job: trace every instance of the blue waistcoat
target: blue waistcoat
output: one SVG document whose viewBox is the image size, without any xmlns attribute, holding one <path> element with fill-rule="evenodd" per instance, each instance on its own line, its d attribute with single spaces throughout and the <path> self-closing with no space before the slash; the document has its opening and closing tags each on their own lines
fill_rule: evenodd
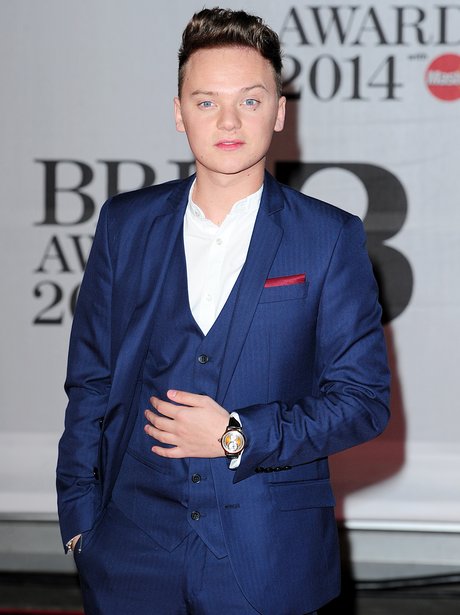
<svg viewBox="0 0 460 615">
<path fill-rule="evenodd" d="M 138 415 L 112 496 L 115 503 L 127 516 L 164 548 L 172 550 L 192 531 L 196 531 L 217 557 L 223 557 L 226 553 L 211 467 L 210 459 L 167 459 L 154 454 L 150 447 L 159 443 L 144 433 L 145 420 L 144 410 L 150 407 L 149 398 L 153 395 L 166 400 L 166 391 L 171 388 L 216 397 L 218 381 L 224 352 L 224 345 L 233 312 L 239 280 L 235 285 L 224 307 L 208 334 L 203 334 L 193 317 L 189 305 L 185 258 L 182 233 L 180 233 L 173 252 L 168 272 L 155 315 L 149 349 L 143 371 Z M 166 328 L 158 323 L 170 323 Z"/>
</svg>

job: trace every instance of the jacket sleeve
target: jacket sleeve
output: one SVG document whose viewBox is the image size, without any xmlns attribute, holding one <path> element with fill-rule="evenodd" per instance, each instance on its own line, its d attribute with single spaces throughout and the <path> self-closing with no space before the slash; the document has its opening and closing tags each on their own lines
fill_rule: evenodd
<svg viewBox="0 0 460 615">
<path fill-rule="evenodd" d="M 78 298 L 71 335 L 65 388 L 68 398 L 65 421 L 65 429 L 60 441 L 57 470 L 58 509 L 62 536 L 64 544 L 73 536 L 91 529 L 96 517 L 100 502 L 98 455 L 102 425 L 111 385 L 110 349 L 111 323 L 112 269 L 108 243 L 107 204 L 102 209 Z"/>
<path fill-rule="evenodd" d="M 324 280 L 318 314 L 316 340 L 315 378 L 316 386 L 312 394 L 289 404 L 280 400 L 238 409 L 247 440 L 247 446 L 234 478 L 235 483 L 251 476 L 257 467 L 274 467 L 295 465 L 310 462 L 367 441 L 378 435 L 386 426 L 389 416 L 389 374 L 377 287 L 367 253 L 365 236 L 361 221 L 352 216 L 343 226 L 332 253 Z"/>
</svg>

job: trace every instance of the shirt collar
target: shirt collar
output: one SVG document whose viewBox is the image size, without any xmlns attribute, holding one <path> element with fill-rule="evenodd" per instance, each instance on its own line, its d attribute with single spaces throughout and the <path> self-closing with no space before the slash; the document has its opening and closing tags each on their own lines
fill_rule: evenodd
<svg viewBox="0 0 460 615">
<path fill-rule="evenodd" d="M 226 217 L 227 218 L 240 216 L 249 212 L 256 212 L 259 208 L 263 187 L 263 183 L 260 188 L 255 192 L 234 203 L 229 213 Z M 194 219 L 199 220 L 207 221 L 207 219 L 201 208 L 192 200 L 192 195 L 196 180 L 194 180 L 192 184 L 189 192 L 187 208 L 192 215 Z"/>
</svg>

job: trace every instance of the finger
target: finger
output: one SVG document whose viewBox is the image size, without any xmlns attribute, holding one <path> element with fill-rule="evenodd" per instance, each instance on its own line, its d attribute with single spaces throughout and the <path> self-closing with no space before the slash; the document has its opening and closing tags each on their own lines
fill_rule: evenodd
<svg viewBox="0 0 460 615">
<path fill-rule="evenodd" d="M 152 405 L 155 409 L 159 413 L 170 418 L 174 418 L 177 414 L 178 406 L 168 402 L 159 399 L 154 397 L 153 396 L 150 400 Z M 157 416 L 150 411 L 150 415 Z M 151 420 L 147 415 L 148 420 Z"/>
<path fill-rule="evenodd" d="M 208 396 L 170 389 L 167 393 L 168 398 L 172 400 L 177 404 L 194 407 L 198 406 L 202 406 L 204 400 Z"/>
<path fill-rule="evenodd" d="M 162 431 L 151 426 L 146 426 L 144 430 L 146 434 L 153 438 L 159 442 L 170 445 L 175 446 L 177 445 L 177 437 L 169 432 Z"/>
<path fill-rule="evenodd" d="M 148 423 L 144 426 L 144 430 L 151 436 L 151 430 L 155 429 L 162 432 L 174 434 L 178 431 L 174 428 L 176 427 L 175 422 L 168 418 L 154 415 L 153 419 Z"/>
<path fill-rule="evenodd" d="M 147 409 L 143 412 L 145 417 L 152 425 L 164 430 L 169 431 L 172 426 L 173 422 L 171 418 L 161 414 L 157 414 Z"/>
<path fill-rule="evenodd" d="M 159 456 L 167 458 L 181 458 L 185 457 L 180 448 L 176 446 L 172 448 L 163 447 L 159 446 L 155 446 L 150 450 Z"/>
<path fill-rule="evenodd" d="M 157 397 L 153 396 L 151 396 L 149 401 L 155 410 L 157 410 L 162 406 L 165 404 L 167 404 L 170 402 L 166 402 Z"/>
<path fill-rule="evenodd" d="M 147 409 L 144 411 L 144 415 L 147 420 L 148 421 L 153 424 L 154 420 L 157 415 L 155 414 L 151 411 Z"/>
</svg>

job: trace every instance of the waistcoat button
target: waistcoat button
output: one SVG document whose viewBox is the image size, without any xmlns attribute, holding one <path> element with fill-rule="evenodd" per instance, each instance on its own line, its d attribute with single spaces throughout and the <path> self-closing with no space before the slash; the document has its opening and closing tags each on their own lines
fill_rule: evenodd
<svg viewBox="0 0 460 615">
<path fill-rule="evenodd" d="M 191 479 L 193 483 L 199 483 L 201 480 L 201 476 L 198 474 L 196 473 L 192 475 Z"/>
<path fill-rule="evenodd" d="M 193 511 L 191 514 L 191 516 L 192 520 L 197 521 L 199 520 L 201 515 L 200 514 L 198 511 Z"/>
<path fill-rule="evenodd" d="M 209 357 L 205 354 L 202 354 L 198 356 L 198 362 L 201 364 L 205 364 L 209 361 Z"/>
</svg>

